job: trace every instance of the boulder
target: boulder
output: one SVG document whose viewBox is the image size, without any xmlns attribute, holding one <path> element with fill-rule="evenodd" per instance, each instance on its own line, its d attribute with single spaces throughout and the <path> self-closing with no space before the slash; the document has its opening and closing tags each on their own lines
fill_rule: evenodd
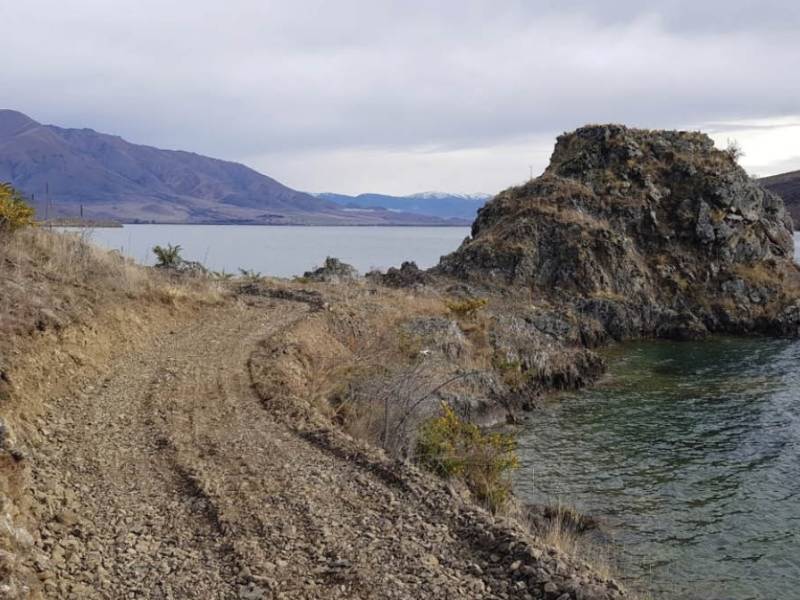
<svg viewBox="0 0 800 600">
<path fill-rule="evenodd" d="M 373 272 L 368 275 L 371 279 L 379 283 L 388 287 L 399 288 L 410 288 L 425 285 L 431 282 L 431 276 L 425 271 L 420 269 L 414 261 L 407 261 L 402 263 L 399 269 L 395 267 L 390 267 L 385 274 L 378 272 Z"/>
<path fill-rule="evenodd" d="M 315 281 L 333 283 L 338 283 L 356 280 L 358 277 L 358 271 L 352 266 L 333 257 L 327 257 L 323 265 L 312 271 L 305 272 L 303 277 L 310 280 Z"/>
</svg>

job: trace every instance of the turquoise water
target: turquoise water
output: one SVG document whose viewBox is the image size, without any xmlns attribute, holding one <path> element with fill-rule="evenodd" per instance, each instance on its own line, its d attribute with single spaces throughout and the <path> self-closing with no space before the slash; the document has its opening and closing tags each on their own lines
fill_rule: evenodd
<svg viewBox="0 0 800 600">
<path fill-rule="evenodd" d="M 609 375 L 594 389 L 566 395 L 537 409 L 519 437 L 523 465 L 516 480 L 517 493 L 532 502 L 563 502 L 602 519 L 623 576 L 645 584 L 655 598 L 721 600 L 800 598 L 800 341 L 725 338 L 693 343 L 652 342 L 629 344 L 609 351 Z"/>
<path fill-rule="evenodd" d="M 334 256 L 353 265 L 362 273 L 372 268 L 386 269 L 391 266 L 399 266 L 404 260 L 414 260 L 422 269 L 435 265 L 441 256 L 453 251 L 469 233 L 469 228 L 461 227 L 309 227 L 210 225 L 126 225 L 121 228 L 100 228 L 89 230 L 87 234 L 92 241 L 107 248 L 118 250 L 144 264 L 153 264 L 152 248 L 156 245 L 177 244 L 182 245 L 184 258 L 200 262 L 210 269 L 235 273 L 241 268 L 272 276 L 287 277 L 299 275 L 321 264 L 327 256 Z"/>
</svg>

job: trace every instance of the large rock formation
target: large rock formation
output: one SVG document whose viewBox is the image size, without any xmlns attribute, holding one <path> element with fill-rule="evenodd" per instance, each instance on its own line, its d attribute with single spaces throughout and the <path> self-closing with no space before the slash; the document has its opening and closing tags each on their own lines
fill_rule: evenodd
<svg viewBox="0 0 800 600">
<path fill-rule="evenodd" d="M 435 272 L 525 300 L 565 319 L 564 334 L 590 345 L 611 337 L 618 339 L 646 336 L 693 338 L 709 332 L 758 332 L 796 336 L 800 333 L 800 272 L 793 260 L 792 222 L 780 198 L 752 181 L 729 152 L 715 149 L 712 140 L 702 133 L 638 130 L 615 125 L 589 126 L 559 137 L 549 166 L 541 177 L 501 193 L 480 210 L 470 236 L 457 251 L 443 258 Z"/>
</svg>

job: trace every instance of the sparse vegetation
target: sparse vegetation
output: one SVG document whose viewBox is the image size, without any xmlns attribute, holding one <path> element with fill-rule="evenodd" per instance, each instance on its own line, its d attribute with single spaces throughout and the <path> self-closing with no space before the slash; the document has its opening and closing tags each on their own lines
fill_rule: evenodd
<svg viewBox="0 0 800 600">
<path fill-rule="evenodd" d="M 597 529 L 598 525 L 594 518 L 588 517 L 573 507 L 559 502 L 555 505 L 538 508 L 539 514 L 534 514 L 532 509 L 527 515 L 527 526 L 535 534 L 540 537 L 545 544 L 552 546 L 569 555 L 578 557 L 591 563 L 594 569 L 603 576 L 610 578 L 617 575 L 613 563 L 610 548 L 605 544 L 592 539 L 591 531 Z"/>
<path fill-rule="evenodd" d="M 220 271 L 211 271 L 211 275 L 213 278 L 225 281 L 232 279 L 234 275 L 225 271 L 225 268 Z"/>
<path fill-rule="evenodd" d="M 452 314 L 459 318 L 473 318 L 478 312 L 486 307 L 489 302 L 483 298 L 468 298 L 461 300 L 449 300 L 445 302 L 445 305 Z"/>
<path fill-rule="evenodd" d="M 247 269 L 239 268 L 239 272 L 241 277 L 247 281 L 252 282 L 256 282 L 262 278 L 262 274 L 252 269 Z"/>
<path fill-rule="evenodd" d="M 505 384 L 512 390 L 518 390 L 524 386 L 528 379 L 528 374 L 524 369 L 520 361 L 516 359 L 510 360 L 502 357 L 496 356 L 493 361 L 493 366 L 500 374 Z"/>
<path fill-rule="evenodd" d="M 429 420 L 422 426 L 417 442 L 415 456 L 418 461 L 441 476 L 461 478 L 479 499 L 495 512 L 503 508 L 511 493 L 510 472 L 519 466 L 514 436 L 498 432 L 484 433 L 478 426 L 459 417 L 450 405 L 443 402 L 440 415 Z"/>
<path fill-rule="evenodd" d="M 205 301 L 217 302 L 220 298 L 220 288 L 212 282 L 200 280 L 175 282 L 170 280 L 157 271 L 140 266 L 116 252 L 109 252 L 90 244 L 80 235 L 58 233 L 38 226 L 7 232 L 0 247 L 0 279 L 3 283 L 3 292 L 0 296 L 0 356 L 3 349 L 3 341 L 13 339 L 13 335 L 62 327 L 71 322 L 89 317 L 103 304 L 117 305 L 126 300 L 146 299 L 172 304 L 184 297 Z"/>
<path fill-rule="evenodd" d="M 20 193 L 7 183 L 0 183 L 0 230 L 13 231 L 25 227 L 33 225 L 34 221 L 35 211 L 25 200 Z"/>
<path fill-rule="evenodd" d="M 732 161 L 737 162 L 742 158 L 745 154 L 741 146 L 737 140 L 733 139 L 728 139 L 726 147 L 724 151 L 729 156 Z"/>
<path fill-rule="evenodd" d="M 180 245 L 167 244 L 166 248 L 158 245 L 153 248 L 153 252 L 156 256 L 157 260 L 156 266 L 162 268 L 174 268 L 180 265 L 183 260 L 181 256 L 182 248 Z"/>
<path fill-rule="evenodd" d="M 381 447 L 393 456 L 404 458 L 412 457 L 419 430 L 423 422 L 435 412 L 439 393 L 457 382 L 467 378 L 474 373 L 466 372 L 444 377 L 434 366 L 421 358 L 408 366 L 391 368 L 375 367 L 365 370 L 363 366 L 357 381 L 335 395 L 333 402 L 339 422 L 353 435 Z M 351 370 L 350 377 L 356 375 Z"/>
<path fill-rule="evenodd" d="M 399 351 L 406 357 L 410 359 L 413 359 L 419 356 L 424 349 L 424 345 L 423 340 L 420 336 L 414 335 L 406 331 L 402 330 L 397 334 L 397 343 Z"/>
</svg>

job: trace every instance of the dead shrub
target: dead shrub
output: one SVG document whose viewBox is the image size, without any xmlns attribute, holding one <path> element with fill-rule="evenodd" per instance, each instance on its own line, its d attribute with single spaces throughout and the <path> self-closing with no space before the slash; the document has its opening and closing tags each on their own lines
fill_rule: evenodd
<svg viewBox="0 0 800 600">
<path fill-rule="evenodd" d="M 360 373 L 353 372 L 347 386 L 334 393 L 331 402 L 334 407 L 337 422 L 350 434 L 385 449 L 392 456 L 408 458 L 413 455 L 419 429 L 424 421 L 434 415 L 441 399 L 440 395 L 445 389 L 478 374 L 474 371 L 449 374 L 443 371 L 440 364 L 419 356 L 415 362 L 404 366 L 390 368 L 375 365 L 363 367 Z"/>
</svg>

